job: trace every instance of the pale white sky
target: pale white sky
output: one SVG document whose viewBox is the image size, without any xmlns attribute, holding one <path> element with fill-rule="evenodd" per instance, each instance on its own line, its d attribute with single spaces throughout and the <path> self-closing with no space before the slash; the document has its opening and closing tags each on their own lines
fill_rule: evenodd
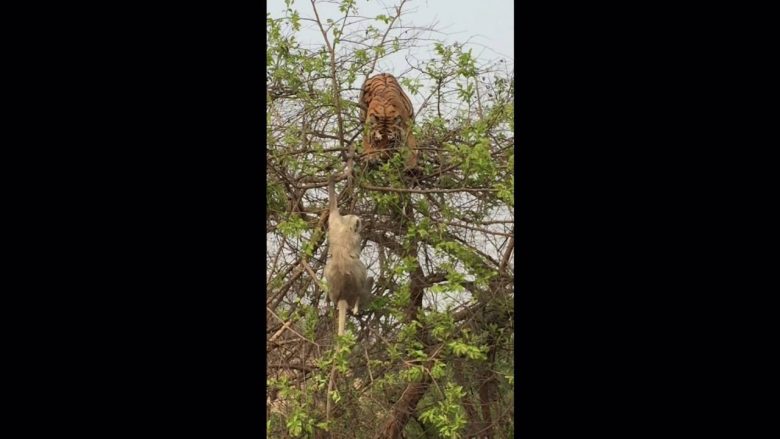
<svg viewBox="0 0 780 439">
<path fill-rule="evenodd" d="M 473 55 L 484 61 L 504 58 L 511 63 L 514 58 L 514 0 L 407 0 L 403 10 L 407 12 L 403 24 L 425 26 L 437 22 L 437 29 L 449 35 L 436 35 L 435 38 L 440 38 L 446 42 L 463 42 L 470 38 L 473 46 Z M 401 2 L 400 0 L 357 0 L 360 15 L 373 17 L 380 14 L 395 15 L 386 11 Z M 317 7 L 321 19 L 338 18 L 338 1 L 329 2 L 317 1 Z M 312 24 L 303 22 L 303 28 L 297 39 L 302 43 L 315 41 L 319 44 L 323 40 L 318 31 L 306 30 Z M 285 8 L 284 0 L 269 0 L 267 4 L 268 11 L 275 18 L 283 17 Z M 300 12 L 302 17 L 313 17 L 310 0 L 295 0 L 292 7 Z"/>
</svg>

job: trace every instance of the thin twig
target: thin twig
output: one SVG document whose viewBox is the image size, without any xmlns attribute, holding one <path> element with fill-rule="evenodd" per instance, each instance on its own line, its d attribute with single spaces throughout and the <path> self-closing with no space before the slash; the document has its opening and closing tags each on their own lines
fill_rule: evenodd
<svg viewBox="0 0 780 439">
<path fill-rule="evenodd" d="M 391 20 L 381 40 L 379 45 L 376 47 L 381 47 L 385 44 L 386 39 L 396 20 L 400 17 L 402 9 L 407 0 L 402 0 L 400 4 L 396 8 L 396 14 Z M 370 75 L 374 70 L 380 54 L 376 53 L 370 68 L 365 77 L 366 81 Z"/>
<path fill-rule="evenodd" d="M 467 192 L 471 193 L 490 192 L 497 192 L 499 189 L 491 188 L 468 188 L 446 189 L 409 189 L 403 188 L 381 187 L 360 183 L 360 187 L 367 190 L 382 192 L 420 193 L 448 193 Z"/>
<path fill-rule="evenodd" d="M 370 360 L 369 358 L 367 349 L 365 345 L 363 346 L 366 359 L 366 364 L 369 375 L 370 381 L 373 385 L 373 377 L 370 365 Z"/>
<path fill-rule="evenodd" d="M 510 256 L 511 255 L 514 248 L 514 235 L 512 234 L 506 251 L 502 259 L 501 263 L 499 267 L 499 271 L 503 272 L 506 268 L 507 267 Z"/>
<path fill-rule="evenodd" d="M 267 366 L 268 368 L 283 369 L 296 369 L 301 370 L 307 372 L 311 372 L 315 370 L 316 369 L 306 366 L 299 365 L 283 364 L 268 364 Z"/>
<path fill-rule="evenodd" d="M 341 148 L 345 147 L 343 138 L 344 134 L 343 121 L 341 112 L 340 91 L 340 87 L 338 83 L 336 66 L 335 43 L 331 45 L 326 31 L 323 27 L 315 4 L 315 0 L 311 0 L 311 4 L 314 12 L 317 24 L 322 34 L 330 56 L 331 80 L 333 90 L 337 120 L 339 143 Z M 350 172 L 352 168 L 352 157 L 354 154 L 354 147 L 351 146 L 347 168 Z"/>
<path fill-rule="evenodd" d="M 475 227 L 468 225 L 450 222 L 442 221 L 437 221 L 446 225 L 463 228 L 476 231 L 494 235 L 509 237 L 513 237 L 512 233 L 499 232 L 481 228 Z"/>
<path fill-rule="evenodd" d="M 308 342 L 314 345 L 319 349 L 320 345 L 317 343 L 307 338 L 299 333 L 293 329 L 289 327 L 287 329 L 295 334 L 300 338 L 303 340 Z M 267 311 L 270 313 L 278 320 L 282 323 L 285 323 L 277 314 L 268 307 L 266 307 Z"/>
<path fill-rule="evenodd" d="M 282 325 L 282 327 L 267 341 L 270 343 L 274 342 L 281 334 L 285 329 L 289 329 L 290 324 L 292 323 L 292 319 L 290 319 Z"/>
</svg>

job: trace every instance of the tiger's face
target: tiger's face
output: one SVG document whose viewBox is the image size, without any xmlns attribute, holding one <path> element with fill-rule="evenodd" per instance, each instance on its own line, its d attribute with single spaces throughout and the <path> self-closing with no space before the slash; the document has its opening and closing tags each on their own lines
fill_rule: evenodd
<svg viewBox="0 0 780 439">
<path fill-rule="evenodd" d="M 392 118 L 384 117 L 378 117 L 374 115 L 370 115 L 368 120 L 371 142 L 376 149 L 389 149 L 400 146 L 403 130 L 403 120 L 399 115 Z"/>
<path fill-rule="evenodd" d="M 390 150 L 397 149 L 403 145 L 404 134 L 406 130 L 405 123 L 405 119 L 392 105 L 372 105 L 368 110 L 367 124 L 366 149 L 377 153 L 371 154 L 367 157 L 370 162 L 388 158 Z M 377 99 L 373 104 L 382 104 Z"/>
</svg>

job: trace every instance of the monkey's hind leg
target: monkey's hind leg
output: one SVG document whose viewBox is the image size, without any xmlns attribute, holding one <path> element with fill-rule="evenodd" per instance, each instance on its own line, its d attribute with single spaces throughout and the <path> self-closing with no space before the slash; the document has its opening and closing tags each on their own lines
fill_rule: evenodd
<svg viewBox="0 0 780 439">
<path fill-rule="evenodd" d="M 371 303 L 373 299 L 371 293 L 372 288 L 373 290 L 374 280 L 373 276 L 368 276 L 366 280 L 366 285 L 364 291 L 358 297 L 355 302 L 353 309 L 353 315 L 357 315 L 359 311 L 361 304 L 364 308 Z"/>
</svg>

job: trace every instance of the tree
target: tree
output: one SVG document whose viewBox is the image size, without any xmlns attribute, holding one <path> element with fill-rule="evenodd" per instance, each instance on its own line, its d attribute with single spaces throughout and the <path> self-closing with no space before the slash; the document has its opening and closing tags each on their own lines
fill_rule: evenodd
<svg viewBox="0 0 780 439">
<path fill-rule="evenodd" d="M 322 2 L 309 1 L 300 11 L 288 0 L 285 16 L 267 18 L 267 283 L 268 437 L 352 437 L 359 438 L 513 436 L 514 154 L 513 118 L 514 80 L 503 60 L 479 61 L 465 43 L 447 44 L 428 37 L 435 29 L 407 25 L 408 2 L 404 0 L 386 14 L 372 17 L 360 16 L 357 1 L 341 1 L 330 19 Z M 404 71 L 393 71 L 416 105 L 415 132 L 421 152 L 421 175 L 411 177 L 404 172 L 402 152 L 377 169 L 364 169 L 359 162 L 361 129 L 356 102 L 361 84 L 385 59 L 404 56 Z M 375 300 L 366 312 L 350 319 L 346 336 L 335 337 L 334 305 L 329 304 L 322 272 L 326 261 L 327 176 L 343 172 L 346 166 L 352 177 L 339 184 L 341 210 L 359 215 L 364 223 L 362 259 L 375 279 Z M 322 40 L 313 47 L 300 43 L 296 37 L 310 24 Z M 333 392 L 327 393 L 332 369 L 337 370 Z M 413 56 L 428 48 L 432 57 L 420 60 Z M 332 414 L 326 414 L 329 396 Z"/>
</svg>

